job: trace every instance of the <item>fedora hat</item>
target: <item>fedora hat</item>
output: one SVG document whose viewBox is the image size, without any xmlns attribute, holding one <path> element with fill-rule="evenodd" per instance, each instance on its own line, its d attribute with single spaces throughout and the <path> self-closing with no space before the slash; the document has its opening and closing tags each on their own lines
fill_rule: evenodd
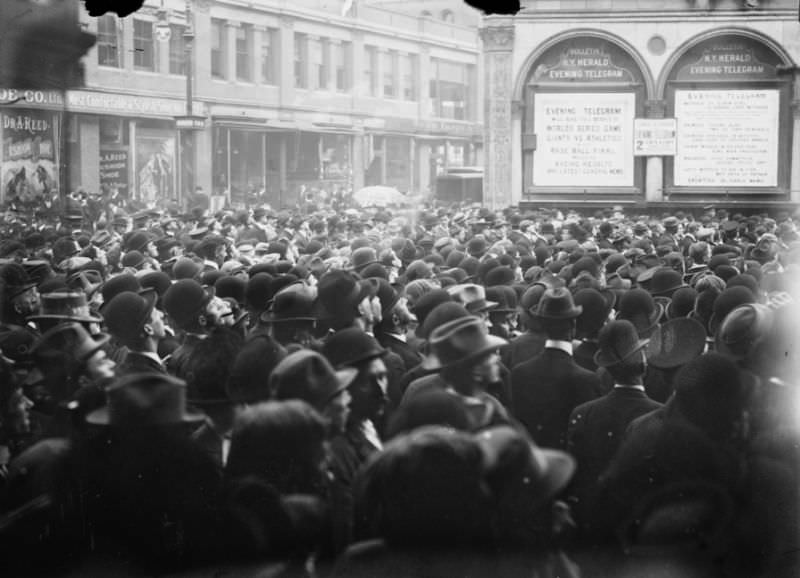
<svg viewBox="0 0 800 578">
<path fill-rule="evenodd" d="M 571 292 L 567 289 L 563 287 L 558 287 L 547 289 L 540 299 L 535 309 L 531 309 L 530 313 L 535 317 L 547 319 L 573 319 L 578 317 L 582 312 L 584 308 L 575 305 Z"/>
<path fill-rule="evenodd" d="M 640 339 L 635 326 L 631 322 L 623 320 L 616 320 L 610 322 L 600 330 L 598 337 L 598 350 L 594 356 L 595 363 L 600 367 L 606 367 L 621 364 L 634 354 L 643 349 L 650 341 L 646 339 Z"/>
<path fill-rule="evenodd" d="M 94 339 L 80 323 L 73 322 L 71 323 L 63 323 L 51 328 L 44 333 L 34 342 L 31 353 L 37 363 L 48 365 L 57 360 L 66 359 L 70 360 L 83 361 L 89 358 L 103 346 L 109 340 L 109 336 L 104 334 Z"/>
<path fill-rule="evenodd" d="M 497 471 L 509 472 L 509 459 L 518 456 L 526 458 L 519 463 L 514 462 L 522 471 L 517 472 L 520 478 L 526 480 L 526 494 L 533 502 L 534 507 L 546 503 L 563 489 L 571 479 L 576 469 L 576 462 L 572 456 L 560 450 L 541 448 L 528 438 L 512 427 L 503 425 L 490 428 L 475 435 L 475 439 L 483 454 L 485 470 L 490 477 Z M 521 454 L 514 450 L 525 449 Z"/>
<path fill-rule="evenodd" d="M 480 312 L 489 310 L 498 306 L 497 302 L 487 300 L 484 286 L 476 284 L 468 283 L 452 286 L 447 288 L 448 293 L 454 301 L 463 305 L 469 312 L 474 314 Z"/>
<path fill-rule="evenodd" d="M 479 357 L 508 344 L 506 340 L 489 334 L 485 324 L 479 317 L 469 316 L 455 319 L 436 328 L 430 334 L 429 340 L 430 354 L 422 363 L 422 367 L 429 370 L 441 369 Z"/>
<path fill-rule="evenodd" d="M 86 419 L 89 424 L 97 425 L 119 427 L 128 429 L 186 423 L 197 423 L 205 420 L 205 414 L 186 409 L 186 384 L 183 380 L 167 375 L 156 373 L 136 373 L 123 376 L 106 390 L 106 406 L 89 413 Z"/>
<path fill-rule="evenodd" d="M 698 320 L 683 317 L 669 320 L 658 328 L 651 336 L 647 351 L 648 364 L 659 369 L 671 369 L 683 366 L 691 360 L 702 354 L 706 344 L 706 332 L 704 327 Z"/>
<path fill-rule="evenodd" d="M 81 292 L 58 291 L 41 295 L 41 309 L 40 314 L 28 317 L 31 321 L 74 321 L 86 323 L 102 323 L 102 318 L 92 314 L 88 304 L 86 295 Z"/>
<path fill-rule="evenodd" d="M 299 399 L 305 401 L 318 410 L 323 410 L 327 403 L 351 384 L 359 372 L 353 368 L 345 368 L 335 371 L 328 360 L 320 353 L 310 350 L 300 350 L 290 354 L 278 363 L 270 375 L 269 380 L 269 389 L 276 400 Z"/>
</svg>

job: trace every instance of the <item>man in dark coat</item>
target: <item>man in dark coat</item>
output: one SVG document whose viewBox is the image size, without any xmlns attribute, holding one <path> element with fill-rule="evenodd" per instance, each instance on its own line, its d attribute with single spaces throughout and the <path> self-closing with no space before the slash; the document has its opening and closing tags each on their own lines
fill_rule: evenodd
<svg viewBox="0 0 800 578">
<path fill-rule="evenodd" d="M 571 493 L 575 498 L 573 511 L 576 515 L 576 520 L 585 534 L 590 534 L 593 528 L 590 510 L 593 503 L 598 480 L 619 447 L 624 433 L 631 421 L 644 414 L 659 408 L 661 404 L 650 399 L 644 391 L 643 380 L 646 364 L 644 350 L 647 340 L 639 340 L 634 326 L 628 320 L 611 321 L 599 332 L 598 347 L 595 362 L 601 367 L 605 367 L 614 380 L 614 388 L 603 397 L 581 404 L 571 413 L 567 434 L 567 449 L 577 460 L 578 470 L 573 480 Z"/>
<path fill-rule="evenodd" d="M 113 297 L 104 308 L 104 319 L 109 332 L 120 344 L 125 346 L 126 351 L 123 359 L 116 369 L 117 376 L 134 373 L 153 372 L 166 374 L 166 368 L 157 353 L 159 341 L 166 336 L 162 312 L 155 307 L 157 296 L 155 290 L 147 290 L 140 293 L 125 291 Z"/>
<path fill-rule="evenodd" d="M 512 414 L 524 424 L 534 441 L 541 447 L 562 448 L 566 446 L 566 434 L 569 416 L 573 409 L 582 403 L 597 398 L 601 386 L 599 378 L 594 374 L 578 366 L 572 358 L 572 343 L 575 333 L 576 319 L 583 309 L 574 305 L 571 293 L 565 288 L 547 289 L 533 314 L 539 319 L 547 337 L 544 351 L 536 357 L 515 367 L 511 372 L 512 395 Z"/>
</svg>

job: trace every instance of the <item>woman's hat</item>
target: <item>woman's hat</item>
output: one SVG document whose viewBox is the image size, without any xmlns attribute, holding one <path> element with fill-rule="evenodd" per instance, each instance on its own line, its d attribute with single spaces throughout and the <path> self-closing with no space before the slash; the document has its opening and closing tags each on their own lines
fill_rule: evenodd
<svg viewBox="0 0 800 578">
<path fill-rule="evenodd" d="M 648 344 L 649 340 L 640 338 L 635 327 L 631 322 L 623 320 L 614 320 L 605 325 L 598 334 L 598 350 L 594 356 L 595 363 L 600 367 L 606 367 L 621 364 L 634 354 L 642 349 Z"/>
<path fill-rule="evenodd" d="M 431 353 L 422 363 L 423 368 L 430 370 L 440 369 L 474 359 L 508 344 L 506 340 L 489 334 L 485 323 L 479 317 L 469 316 L 452 320 L 434 329 L 430 335 L 429 344 Z"/>
<path fill-rule="evenodd" d="M 186 409 L 186 385 L 184 381 L 171 376 L 152 372 L 131 374 L 122 377 L 106 390 L 106 406 L 87 414 L 87 422 L 91 424 L 118 427 L 128 429 L 136 429 L 149 426 L 158 426 L 185 423 L 198 423 L 205 419 L 206 415 Z"/>
<path fill-rule="evenodd" d="M 491 479 L 499 475 L 516 475 L 526 481 L 526 496 L 534 502 L 531 506 L 543 505 L 560 492 L 568 483 L 575 471 L 576 465 L 574 458 L 565 452 L 559 450 L 540 448 L 532 441 L 510 426 L 496 426 L 476 434 L 475 439 L 482 451 L 484 458 L 484 465 L 487 475 Z M 507 479 L 499 479 L 499 483 L 506 483 Z"/>
<path fill-rule="evenodd" d="M 578 317 L 582 313 L 583 308 L 574 304 L 572 293 L 567 289 L 560 286 L 555 288 L 547 289 L 540 299 L 535 309 L 529 312 L 535 317 L 546 319 L 573 319 Z"/>
<path fill-rule="evenodd" d="M 681 317 L 670 320 L 663 324 L 652 334 L 647 350 L 647 358 L 648 364 L 659 369 L 671 369 L 683 366 L 691 360 L 703 353 L 706 343 L 706 330 L 698 320 Z"/>
</svg>

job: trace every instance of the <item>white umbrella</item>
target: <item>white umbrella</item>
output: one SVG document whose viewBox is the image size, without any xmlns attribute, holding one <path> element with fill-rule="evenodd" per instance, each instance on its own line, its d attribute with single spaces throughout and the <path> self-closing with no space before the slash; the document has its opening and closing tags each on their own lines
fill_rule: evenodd
<svg viewBox="0 0 800 578">
<path fill-rule="evenodd" d="M 353 199 L 362 206 L 385 206 L 391 204 L 400 204 L 405 200 L 405 196 L 394 187 L 376 185 L 365 187 L 357 191 L 353 195 Z"/>
</svg>

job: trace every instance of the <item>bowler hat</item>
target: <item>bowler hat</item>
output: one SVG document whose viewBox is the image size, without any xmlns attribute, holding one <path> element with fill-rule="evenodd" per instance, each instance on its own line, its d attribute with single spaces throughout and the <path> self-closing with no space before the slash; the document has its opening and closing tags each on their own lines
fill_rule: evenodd
<svg viewBox="0 0 800 578">
<path fill-rule="evenodd" d="M 486 252 L 488 247 L 486 240 L 482 235 L 477 235 L 468 241 L 467 246 L 467 253 L 474 257 L 479 257 L 483 256 Z"/>
<path fill-rule="evenodd" d="M 766 305 L 752 303 L 736 307 L 727 315 L 715 335 L 716 351 L 739 360 L 745 360 L 758 351 L 759 347 L 766 342 L 775 325 L 775 311 Z"/>
<path fill-rule="evenodd" d="M 295 322 L 301 321 L 306 322 L 312 322 L 316 319 L 313 313 L 314 309 L 314 297 L 310 292 L 294 291 L 288 290 L 285 288 L 276 294 L 268 311 L 263 312 L 260 317 L 260 320 L 265 323 L 272 323 Z"/>
<path fill-rule="evenodd" d="M 477 358 L 508 344 L 506 340 L 489 334 L 485 323 L 479 317 L 469 316 L 450 321 L 433 330 L 429 339 L 430 354 L 422 363 L 423 368 L 430 370 L 445 368 Z"/>
<path fill-rule="evenodd" d="M 593 337 L 601 329 L 608 319 L 616 300 L 616 295 L 610 290 L 606 289 L 598 290 L 591 288 L 578 290 L 574 296 L 574 301 L 576 305 L 582 308 L 582 312 L 578 317 L 576 323 L 576 335 L 580 337 Z"/>
<path fill-rule="evenodd" d="M 195 317 L 200 315 L 213 296 L 196 281 L 189 279 L 181 279 L 171 286 L 164 295 L 164 308 L 166 312 L 176 323 L 181 328 L 188 326 Z"/>
<path fill-rule="evenodd" d="M 109 335 L 102 335 L 97 339 L 93 338 L 80 323 L 71 323 L 63 323 L 49 329 L 39 337 L 33 345 L 31 353 L 38 364 L 47 370 L 59 360 L 65 359 L 69 362 L 87 360 L 109 340 Z"/>
<path fill-rule="evenodd" d="M 706 330 L 698 320 L 680 317 L 668 321 L 660 326 L 651 336 L 647 351 L 648 364 L 659 369 L 671 369 L 683 366 L 691 360 L 703 353 L 706 343 Z"/>
<path fill-rule="evenodd" d="M 17 366 L 23 368 L 29 368 L 32 363 L 32 359 L 31 355 L 34 344 L 38 336 L 34 331 L 25 327 L 7 325 L 0 327 L 0 351 L 4 357 L 8 358 Z"/>
<path fill-rule="evenodd" d="M 222 276 L 215 281 L 215 295 L 221 298 L 233 298 L 239 305 L 244 305 L 247 285 L 247 281 L 238 276 Z"/>
<path fill-rule="evenodd" d="M 514 282 L 515 274 L 511 268 L 506 266 L 497 266 L 489 270 L 484 277 L 486 286 L 509 285 Z"/>
<path fill-rule="evenodd" d="M 684 287 L 675 291 L 665 312 L 668 319 L 687 317 L 694 307 L 697 294 L 696 290 L 690 287 Z"/>
<path fill-rule="evenodd" d="M 676 290 L 687 286 L 683 281 L 683 275 L 674 269 L 666 267 L 658 268 L 653 274 L 649 287 L 650 293 L 655 296 L 660 296 L 671 297 Z"/>
<path fill-rule="evenodd" d="M 388 352 L 372 337 L 359 328 L 351 327 L 336 332 L 328 338 L 323 347 L 322 352 L 335 368 L 340 368 L 348 366 L 353 366 L 372 359 L 384 356 Z"/>
<path fill-rule="evenodd" d="M 435 289 L 426 293 L 419 298 L 411 310 L 417 318 L 418 324 L 415 330 L 416 337 L 423 337 L 422 332 L 425 321 L 429 314 L 439 305 L 443 303 L 452 302 L 452 299 L 449 293 L 443 289 Z"/>
<path fill-rule="evenodd" d="M 146 247 L 148 243 L 152 242 L 154 239 L 151 235 L 143 231 L 138 231 L 131 234 L 127 239 L 125 243 L 125 251 L 141 251 Z"/>
<path fill-rule="evenodd" d="M 28 273 L 24 267 L 16 263 L 9 263 L 0 268 L 0 284 L 5 294 L 4 298 L 9 300 L 38 285 L 34 280 L 30 278 Z"/>
<path fill-rule="evenodd" d="M 646 291 L 640 288 L 636 288 L 628 291 L 623 294 L 618 304 L 618 310 L 617 319 L 631 321 L 636 328 L 640 337 L 646 337 L 653 330 L 663 314 L 663 305 L 654 301 L 653 297 Z"/>
<path fill-rule="evenodd" d="M 188 257 L 180 257 L 174 264 L 172 268 L 172 277 L 177 280 L 186 279 L 194 279 L 203 269 L 203 265 Z"/>
<path fill-rule="evenodd" d="M 361 299 L 361 289 L 356 278 L 351 272 L 335 269 L 324 274 L 318 284 L 318 297 L 321 304 L 330 317 L 345 317 L 354 313 Z"/>
<path fill-rule="evenodd" d="M 353 368 L 345 368 L 335 371 L 328 360 L 318 352 L 303 349 L 295 352 L 287 356 L 277 364 L 269 379 L 269 387 L 276 400 L 299 399 L 305 401 L 319 411 L 324 410 L 325 406 L 338 394 L 345 390 L 353 381 L 359 372 Z"/>
<path fill-rule="evenodd" d="M 375 249 L 369 246 L 356 248 L 350 255 L 350 259 L 353 269 L 358 272 L 370 264 L 378 263 L 378 261 Z"/>
<path fill-rule="evenodd" d="M 103 313 L 106 326 L 110 334 L 126 345 L 140 336 L 144 326 L 148 323 L 158 295 L 153 289 L 137 293 L 126 291 L 115 296 L 105 307 Z"/>
<path fill-rule="evenodd" d="M 648 343 L 649 339 L 639 339 L 636 328 L 631 322 L 624 320 L 614 320 L 605 325 L 598 334 L 598 349 L 594 356 L 595 363 L 600 367 L 612 366 L 624 363 L 631 356 L 645 347 Z"/>
<path fill-rule="evenodd" d="M 733 286 L 735 287 L 726 288 L 714 301 L 712 314 L 708 322 L 708 329 L 711 334 L 715 334 L 719 325 L 720 325 L 728 314 L 738 306 L 756 302 L 756 298 L 750 290 L 743 286 Z"/>
<path fill-rule="evenodd" d="M 90 424 L 103 425 L 128 429 L 186 423 L 197 423 L 206 419 L 204 414 L 186 409 L 186 383 L 182 380 L 168 375 L 152 372 L 128 374 L 122 377 L 106 390 L 106 406 L 90 413 L 86 419 Z"/>
<path fill-rule="evenodd" d="M 538 318 L 551 319 L 573 319 L 578 317 L 584 309 L 580 306 L 575 306 L 571 292 L 563 287 L 557 287 L 555 288 L 547 289 L 540 299 L 535 309 L 530 310 L 531 315 Z"/>
</svg>

